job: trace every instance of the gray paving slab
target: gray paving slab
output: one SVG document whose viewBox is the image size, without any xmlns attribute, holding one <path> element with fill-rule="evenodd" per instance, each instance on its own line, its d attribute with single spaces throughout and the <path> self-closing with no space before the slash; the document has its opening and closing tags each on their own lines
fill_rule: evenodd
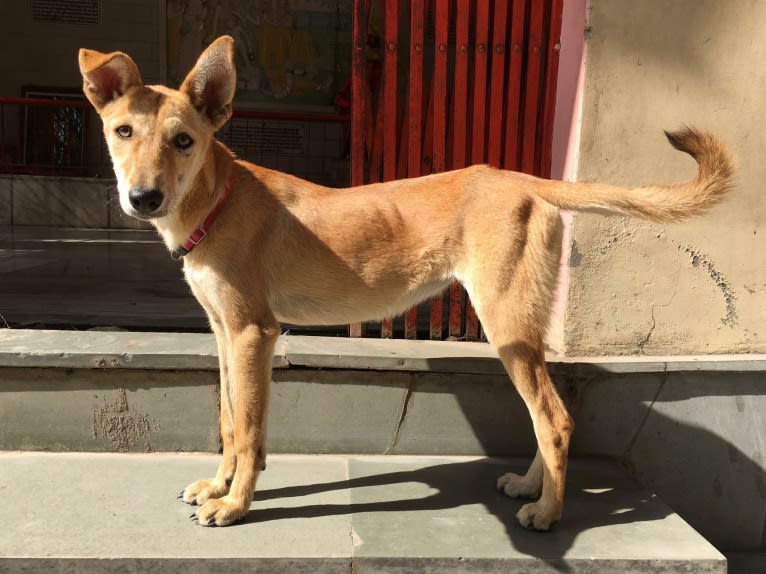
<svg viewBox="0 0 766 574">
<path fill-rule="evenodd" d="M 192 480 L 212 474 L 218 457 L 203 455 L 112 455 L 0 453 L 0 492 L 5 494 L 2 512 L 6 528 L 0 540 L 0 572 L 115 572 L 243 572 L 255 569 L 259 572 L 482 572 L 726 572 L 726 559 L 666 506 L 633 484 L 615 464 L 604 460 L 572 460 L 565 520 L 548 534 L 531 533 L 514 524 L 513 517 L 522 502 L 507 499 L 493 488 L 496 476 L 509 468 L 522 470 L 523 462 L 469 457 L 387 457 L 270 455 L 268 470 L 262 474 L 251 511 L 240 525 L 209 530 L 189 522 L 190 508 L 174 498 L 177 491 Z"/>
<path fill-rule="evenodd" d="M 313 457 L 308 465 L 305 460 L 277 456 L 262 477 L 256 505 L 258 511 L 234 528 L 209 529 L 193 525 L 188 518 L 193 509 L 175 498 L 178 491 L 195 479 L 213 476 L 218 458 L 205 455 L 37 455 L 5 453 L 0 455 L 0 491 L 10 496 L 2 514 L 13 526 L 0 539 L 0 572 L 40 571 L 40 566 L 60 561 L 89 572 L 119 572 L 251 571 L 254 565 L 264 566 L 266 571 L 330 572 L 349 571 L 351 521 L 348 492 L 345 488 L 317 491 L 309 497 L 292 494 L 315 483 L 346 483 L 347 471 L 345 459 Z M 337 510 L 303 516 L 306 505 Z"/>
<path fill-rule="evenodd" d="M 632 483 L 616 465 L 605 461 L 571 460 L 564 520 L 552 531 L 542 535 L 522 529 L 513 518 L 523 502 L 512 501 L 492 488 L 497 476 L 508 470 L 524 472 L 524 463 L 488 459 L 390 459 L 351 459 L 349 470 L 355 541 L 355 563 L 360 571 L 396 572 L 406 568 L 430 567 L 434 571 L 432 559 L 440 566 L 465 570 L 543 572 L 577 571 L 590 572 L 676 572 L 694 563 L 693 572 L 725 571 L 723 557 L 664 504 Z"/>
</svg>

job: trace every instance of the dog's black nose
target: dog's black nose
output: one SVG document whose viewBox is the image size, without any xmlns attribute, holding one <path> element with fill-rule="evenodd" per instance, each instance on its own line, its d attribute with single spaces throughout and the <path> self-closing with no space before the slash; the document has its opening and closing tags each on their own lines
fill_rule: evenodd
<svg viewBox="0 0 766 574">
<path fill-rule="evenodd" d="M 135 210 L 142 214 L 148 215 L 156 211 L 161 205 L 163 201 L 163 193 L 157 189 L 132 188 L 129 193 L 129 199 L 130 203 Z"/>
</svg>

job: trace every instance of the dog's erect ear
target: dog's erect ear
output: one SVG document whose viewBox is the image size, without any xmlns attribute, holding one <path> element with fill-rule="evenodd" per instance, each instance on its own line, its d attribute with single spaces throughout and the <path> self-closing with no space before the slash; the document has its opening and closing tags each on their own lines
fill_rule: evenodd
<svg viewBox="0 0 766 574">
<path fill-rule="evenodd" d="M 80 70 L 83 77 L 83 90 L 86 96 L 98 111 L 111 101 L 125 94 L 131 87 L 143 85 L 139 70 L 131 58 L 122 52 L 114 52 L 106 54 L 94 50 L 80 49 L 78 58 Z"/>
<path fill-rule="evenodd" d="M 231 117 L 231 105 L 236 89 L 236 72 L 234 62 L 234 40 L 229 36 L 222 36 L 217 39 L 201 54 L 194 67 L 185 78 L 180 89 L 187 94 L 195 108 L 205 115 L 217 130 Z"/>
</svg>

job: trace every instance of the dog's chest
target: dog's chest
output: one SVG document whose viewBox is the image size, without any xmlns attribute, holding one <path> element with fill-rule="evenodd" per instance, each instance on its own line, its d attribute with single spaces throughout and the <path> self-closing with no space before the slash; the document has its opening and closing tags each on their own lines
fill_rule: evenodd
<svg viewBox="0 0 766 574">
<path fill-rule="evenodd" d="M 220 306 L 220 287 L 221 281 L 217 274 L 210 267 L 203 265 L 192 266 L 187 264 L 183 269 L 184 275 L 187 282 L 190 286 L 194 295 L 208 312 Z"/>
</svg>

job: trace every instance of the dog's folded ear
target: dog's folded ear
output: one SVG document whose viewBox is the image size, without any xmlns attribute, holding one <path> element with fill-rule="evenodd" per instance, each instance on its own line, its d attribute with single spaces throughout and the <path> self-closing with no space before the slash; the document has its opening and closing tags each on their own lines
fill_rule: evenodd
<svg viewBox="0 0 766 574">
<path fill-rule="evenodd" d="M 186 94 L 196 109 L 206 116 L 217 131 L 230 117 L 232 110 L 231 105 L 236 89 L 236 71 L 234 63 L 234 40 L 229 36 L 222 36 L 217 39 L 200 55 L 195 66 L 186 77 L 181 86 L 180 90 Z"/>
<path fill-rule="evenodd" d="M 125 94 L 131 87 L 143 85 L 139 70 L 131 58 L 122 52 L 102 53 L 94 50 L 80 49 L 78 58 L 80 70 L 83 77 L 83 90 L 86 96 L 98 111 L 111 101 Z"/>
</svg>

